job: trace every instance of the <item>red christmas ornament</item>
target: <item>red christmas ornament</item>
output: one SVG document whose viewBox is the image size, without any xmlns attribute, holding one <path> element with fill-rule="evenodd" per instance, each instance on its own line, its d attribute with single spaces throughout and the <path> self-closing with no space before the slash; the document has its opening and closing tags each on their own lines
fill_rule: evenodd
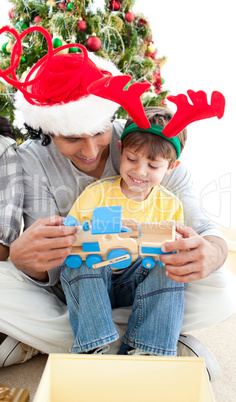
<svg viewBox="0 0 236 402">
<path fill-rule="evenodd" d="M 109 7 L 110 11 L 119 11 L 121 7 L 121 6 L 120 2 L 116 0 L 112 0 L 111 2 L 110 0 Z"/>
<path fill-rule="evenodd" d="M 79 20 L 77 24 L 77 29 L 81 32 L 85 31 L 87 29 L 87 25 L 85 21 L 81 20 Z"/>
<path fill-rule="evenodd" d="M 64 2 L 60 2 L 58 5 L 58 8 L 62 10 L 67 10 L 67 6 Z"/>
<path fill-rule="evenodd" d="M 135 19 L 135 15 L 131 12 L 127 12 L 125 15 L 125 19 L 127 22 L 131 22 Z"/>
<path fill-rule="evenodd" d="M 13 20 L 14 19 L 16 15 L 15 16 L 15 12 L 14 8 L 12 8 L 8 11 L 8 15 L 11 20 Z"/>
<path fill-rule="evenodd" d="M 43 20 L 42 19 L 39 15 L 35 17 L 34 20 L 35 23 L 39 23 Z"/>
<path fill-rule="evenodd" d="M 88 38 L 86 42 L 86 46 L 88 50 L 94 52 L 98 51 L 101 47 L 101 40 L 96 36 L 92 36 Z"/>
<path fill-rule="evenodd" d="M 146 20 L 143 18 L 139 18 L 138 20 L 138 24 L 145 26 L 148 24 L 147 20 Z"/>
<path fill-rule="evenodd" d="M 158 95 L 161 91 L 162 84 L 163 84 L 160 72 L 155 72 L 157 73 L 154 73 L 152 77 L 153 83 L 153 85 L 155 89 L 155 93 Z"/>
</svg>

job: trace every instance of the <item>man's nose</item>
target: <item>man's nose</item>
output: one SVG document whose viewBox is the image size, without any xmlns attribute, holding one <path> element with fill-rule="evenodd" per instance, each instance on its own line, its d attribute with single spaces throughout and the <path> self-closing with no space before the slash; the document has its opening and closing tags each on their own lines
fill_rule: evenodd
<svg viewBox="0 0 236 402">
<path fill-rule="evenodd" d="M 83 148 L 82 152 L 85 157 L 92 159 L 96 157 L 98 153 L 98 148 L 95 141 L 93 137 L 89 138 L 87 138 L 83 147 Z"/>
</svg>

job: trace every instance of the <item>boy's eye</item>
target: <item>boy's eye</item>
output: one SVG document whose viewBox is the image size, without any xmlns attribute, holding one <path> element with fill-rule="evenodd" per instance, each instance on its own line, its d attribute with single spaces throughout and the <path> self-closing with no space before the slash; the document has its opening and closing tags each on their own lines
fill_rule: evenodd
<svg viewBox="0 0 236 402">
<path fill-rule="evenodd" d="M 127 157 L 128 161 L 132 162 L 136 162 L 135 161 L 133 158 Z"/>
<path fill-rule="evenodd" d="M 154 166 L 149 164 L 149 167 L 152 169 L 158 169 L 158 166 Z"/>
</svg>

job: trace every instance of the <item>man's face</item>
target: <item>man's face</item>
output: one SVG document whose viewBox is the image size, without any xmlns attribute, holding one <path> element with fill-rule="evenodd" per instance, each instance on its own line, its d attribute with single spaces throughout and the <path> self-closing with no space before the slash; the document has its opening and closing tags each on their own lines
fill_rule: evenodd
<svg viewBox="0 0 236 402">
<path fill-rule="evenodd" d="M 84 134 L 80 136 L 73 135 L 69 136 L 53 136 L 53 140 L 55 145 L 57 149 L 61 154 L 69 159 L 74 165 L 77 169 L 85 173 L 90 174 L 95 171 L 98 167 L 101 161 L 106 161 L 108 155 L 109 145 L 111 138 L 111 134 L 112 130 L 111 125 L 106 131 L 102 133 L 98 133 L 92 136 Z"/>
</svg>

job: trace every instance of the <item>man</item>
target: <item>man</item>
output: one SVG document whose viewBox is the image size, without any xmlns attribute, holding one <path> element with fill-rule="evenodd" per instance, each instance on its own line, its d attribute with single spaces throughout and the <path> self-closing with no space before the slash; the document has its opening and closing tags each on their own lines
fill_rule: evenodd
<svg viewBox="0 0 236 402">
<path fill-rule="evenodd" d="M 0 263 L 0 318 L 1 332 L 8 335 L 0 346 L 0 366 L 25 361 L 34 354 L 36 349 L 46 353 L 61 352 L 68 353 L 73 344 L 73 334 L 70 326 L 68 312 L 59 280 L 60 266 L 70 253 L 72 245 L 75 240 L 76 228 L 62 226 L 63 219 L 69 211 L 75 200 L 88 184 L 97 179 L 117 174 L 119 170 L 119 153 L 117 143 L 123 129 L 123 124 L 118 121 L 111 122 L 121 99 L 104 98 L 93 94 L 97 83 L 104 89 L 109 83 L 110 78 L 119 73 L 111 63 L 94 57 L 95 64 L 84 54 L 70 54 L 54 56 L 44 74 L 38 69 L 38 78 L 22 96 L 20 92 L 17 104 L 30 128 L 33 138 L 43 138 L 44 147 L 39 140 L 28 140 L 18 149 L 24 173 L 25 197 L 24 215 L 25 231 L 10 247 L 11 262 Z M 236 311 L 235 293 L 232 288 L 232 278 L 221 268 L 227 256 L 227 246 L 220 233 L 201 213 L 197 200 L 193 193 L 190 175 L 181 163 L 162 183 L 166 187 L 181 199 L 185 213 L 185 226 L 177 226 L 177 230 L 183 238 L 162 247 L 165 252 L 176 250 L 181 251 L 177 254 L 161 256 L 161 261 L 166 264 L 166 272 L 171 279 L 182 282 L 190 282 L 185 291 L 185 312 L 182 333 L 213 324 L 227 318 Z M 119 324 L 126 323 L 130 310 L 114 310 L 114 323 Z M 188 336 L 185 343 L 192 348 L 191 339 L 197 348 L 197 341 Z M 140 104 L 134 102 L 138 116 Z M 212 379 L 217 377 L 218 373 L 211 372 Z M 182 336 L 180 344 L 185 344 Z"/>
</svg>

